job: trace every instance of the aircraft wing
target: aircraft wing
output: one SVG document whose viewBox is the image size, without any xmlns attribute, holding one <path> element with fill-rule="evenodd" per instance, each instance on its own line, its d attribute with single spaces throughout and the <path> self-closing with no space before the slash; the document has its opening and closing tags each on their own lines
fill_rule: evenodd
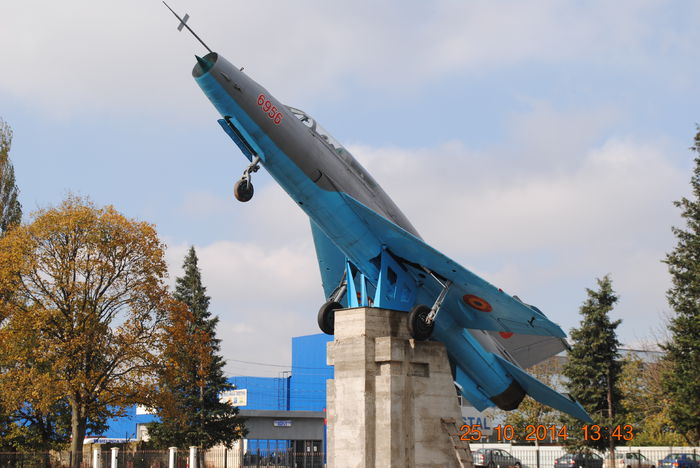
<svg viewBox="0 0 700 468">
<path fill-rule="evenodd" d="M 362 204 L 346 194 L 342 194 L 348 204 L 365 223 L 369 230 L 396 256 L 408 264 L 416 264 L 421 265 L 444 278 L 451 280 L 453 284 L 442 306 L 443 311 L 447 309 L 454 314 L 460 314 L 470 324 L 467 328 L 495 331 L 499 332 L 560 337 L 566 336 L 562 329 L 537 309 L 524 303 L 491 284 L 447 257 L 421 240 Z M 471 296 L 486 301 L 491 310 L 479 310 L 464 302 Z"/>
<path fill-rule="evenodd" d="M 514 334 L 506 339 L 499 332 L 487 331 L 482 331 L 490 336 L 500 350 L 500 355 L 518 364 L 521 368 L 526 369 L 539 363 L 554 355 L 569 349 L 568 343 L 563 338 L 550 336 L 527 335 L 521 334 Z"/>
</svg>

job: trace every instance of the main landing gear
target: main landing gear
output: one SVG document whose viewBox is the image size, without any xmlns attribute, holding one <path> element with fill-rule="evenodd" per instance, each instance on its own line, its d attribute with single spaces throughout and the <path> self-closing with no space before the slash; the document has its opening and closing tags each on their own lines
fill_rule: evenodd
<svg viewBox="0 0 700 468">
<path fill-rule="evenodd" d="M 408 329 L 410 334 L 414 339 L 422 341 L 428 339 L 431 335 L 435 323 L 427 321 L 431 311 L 431 308 L 423 304 L 417 304 L 409 311 L 408 320 Z"/>
<path fill-rule="evenodd" d="M 252 183 L 252 173 L 257 172 L 260 168 L 260 157 L 256 155 L 251 164 L 245 170 L 241 179 L 236 182 L 234 186 L 234 195 L 236 199 L 242 202 L 247 202 L 253 198 L 254 190 Z"/>
<path fill-rule="evenodd" d="M 432 335 L 435 319 L 452 283 L 450 280 L 446 280 L 444 283 L 432 273 L 429 273 L 442 285 L 442 289 L 435 302 L 432 307 L 422 304 L 415 305 L 410 311 L 408 317 L 408 329 L 411 336 L 417 340 L 427 340 Z"/>
<path fill-rule="evenodd" d="M 322 332 L 329 335 L 334 335 L 334 315 L 336 310 L 344 307 L 339 302 L 347 290 L 346 274 L 344 275 L 340 284 L 333 293 L 328 301 L 321 306 L 317 318 L 318 324 Z"/>
<path fill-rule="evenodd" d="M 328 301 L 322 305 L 317 316 L 318 324 L 322 332 L 329 335 L 334 335 L 334 318 L 335 310 L 340 309 L 343 307 L 339 302 L 333 301 Z"/>
</svg>

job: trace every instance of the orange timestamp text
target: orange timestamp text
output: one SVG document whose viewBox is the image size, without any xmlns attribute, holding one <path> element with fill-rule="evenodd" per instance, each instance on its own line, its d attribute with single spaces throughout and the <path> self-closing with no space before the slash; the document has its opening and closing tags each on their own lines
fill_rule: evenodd
<svg viewBox="0 0 700 468">
<path fill-rule="evenodd" d="M 634 439 L 634 431 L 632 426 L 628 424 L 608 427 L 593 424 L 591 425 L 583 425 L 580 429 L 579 438 L 589 441 L 605 440 L 611 439 L 630 441 Z M 553 425 L 527 425 L 524 429 L 524 441 L 566 440 L 572 435 L 566 425 L 561 426 Z M 473 425 L 462 425 L 460 429 L 460 439 L 464 441 L 480 441 L 484 434 L 480 424 Z M 516 429 L 511 425 L 498 425 L 493 428 L 493 433 L 498 441 L 507 442 L 520 438 L 516 433 Z"/>
</svg>

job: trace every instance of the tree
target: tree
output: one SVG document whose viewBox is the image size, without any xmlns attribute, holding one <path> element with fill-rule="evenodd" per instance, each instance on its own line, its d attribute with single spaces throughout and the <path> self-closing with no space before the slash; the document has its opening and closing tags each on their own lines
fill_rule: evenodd
<svg viewBox="0 0 700 468">
<path fill-rule="evenodd" d="M 613 427 L 618 423 L 621 409 L 619 383 L 621 368 L 618 351 L 620 344 L 616 336 L 616 329 L 622 320 L 611 321 L 609 315 L 618 299 L 612 288 L 611 278 L 607 275 L 597 280 L 598 290 L 587 289 L 587 297 L 580 309 L 582 317 L 579 329 L 572 329 L 570 335 L 573 342 L 572 348 L 569 352 L 569 361 L 564 367 L 563 374 L 568 380 L 565 384 L 572 396 L 580 402 L 596 423 L 602 427 Z M 578 449 L 589 447 L 601 450 L 611 449 L 611 457 L 614 450 L 614 439 L 606 434 L 598 440 L 575 438 L 569 438 L 567 445 Z M 581 421 L 567 420 L 570 433 L 581 434 Z"/>
<path fill-rule="evenodd" d="M 670 397 L 669 415 L 676 429 L 685 436 L 688 442 L 694 445 L 700 444 L 700 376 L 697 371 L 700 367 L 700 288 L 700 125 L 691 150 L 695 152 L 695 166 L 691 180 L 692 196 L 673 203 L 681 210 L 681 215 L 687 224 L 685 229 L 675 227 L 671 228 L 678 241 L 676 248 L 666 256 L 665 262 L 668 266 L 672 279 L 672 286 L 667 293 L 667 298 L 674 315 L 670 320 L 669 327 L 671 339 L 661 347 L 666 351 L 666 359 L 669 365 L 664 380 L 664 387 Z"/>
<path fill-rule="evenodd" d="M 9 157 L 13 134 L 11 129 L 5 121 L 0 118 L 0 236 L 4 234 L 10 227 L 19 223 L 22 215 L 21 205 L 18 199 L 18 189 L 15 183 L 14 169 Z"/>
<path fill-rule="evenodd" d="M 167 270 L 162 246 L 152 225 L 126 218 L 110 206 L 98 209 L 90 201 L 70 195 L 60 206 L 35 212 L 31 223 L 11 229 L 0 241 L 0 310 L 7 318 L 0 330 L 0 352 L 5 364 L 0 380 L 0 396 L 5 408 L 20 409 L 29 396 L 32 407 L 47 414 L 57 402 L 66 401 L 70 408 L 71 442 L 74 468 L 79 465 L 88 421 L 121 414 L 124 406 L 133 404 L 153 383 L 151 378 L 162 318 L 173 305 L 164 282 Z"/>
<path fill-rule="evenodd" d="M 665 360 L 646 362 L 636 355 L 631 354 L 623 359 L 623 365 L 620 380 L 620 388 L 623 396 L 621 403 L 625 413 L 625 422 L 635 428 L 633 441 L 628 442 L 638 446 L 674 446 L 683 445 L 684 441 L 683 437 L 674 430 L 669 415 L 669 398 L 663 388 L 665 369 L 668 365 Z"/>
<path fill-rule="evenodd" d="M 11 415 L 7 415 L 8 423 L 0 445 L 5 445 L 10 451 L 34 451 L 41 452 L 64 448 L 70 437 L 70 408 L 65 404 L 56 403 L 56 407 L 45 413 L 32 407 L 28 404 L 23 405 Z"/>
<path fill-rule="evenodd" d="M 241 420 L 237 417 L 238 409 L 220 399 L 221 393 L 234 388 L 223 375 L 224 359 L 219 355 L 220 341 L 215 334 L 218 317 L 212 317 L 208 309 L 210 300 L 202 283 L 195 249 L 191 247 L 184 261 L 184 277 L 177 278 L 174 298 L 186 306 L 172 311 L 166 326 L 166 340 L 162 354 L 163 364 L 160 372 L 158 390 L 154 403 L 161 421 L 149 425 L 149 435 L 155 446 L 198 446 L 205 449 L 218 444 L 230 445 L 245 434 Z"/>
<path fill-rule="evenodd" d="M 11 226 L 20 222 L 21 218 L 21 206 L 17 198 L 18 194 L 18 190 L 15 184 L 14 169 L 9 159 L 9 153 L 13 136 L 11 128 L 4 120 L 0 119 L 0 238 Z M 0 403 L 0 452 L 11 445 L 8 441 L 14 425 L 10 412 L 3 408 L 1 401 Z M 0 327 L 5 317 L 0 309 Z M 2 373 L 2 361 L 0 358 L 0 373 Z"/>
</svg>

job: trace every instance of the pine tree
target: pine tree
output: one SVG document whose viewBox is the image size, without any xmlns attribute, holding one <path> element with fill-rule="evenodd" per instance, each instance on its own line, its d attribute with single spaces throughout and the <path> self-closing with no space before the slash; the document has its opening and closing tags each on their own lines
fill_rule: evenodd
<svg viewBox="0 0 700 468">
<path fill-rule="evenodd" d="M 0 118 L 0 235 L 3 235 L 11 226 L 20 223 L 22 214 L 21 205 L 18 199 L 18 189 L 15 183 L 15 177 L 13 165 L 9 159 L 9 153 L 13 136 L 12 131 L 8 124 Z"/>
<path fill-rule="evenodd" d="M 20 204 L 17 198 L 18 194 L 18 190 L 15 184 L 14 169 L 9 159 L 9 153 L 13 135 L 11 129 L 4 120 L 0 119 L 0 237 L 5 234 L 8 228 L 20 222 L 22 213 Z M 4 409 L 0 402 L 0 452 L 8 446 L 7 438 L 11 428 L 15 426 L 11 417 L 11 412 Z M 0 326 L 5 318 L 5 314 L 0 310 Z M 3 373 L 3 367 L 2 356 L 0 356 L 0 373 Z M 0 290 L 0 295 L 4 294 Z"/>
<path fill-rule="evenodd" d="M 218 318 L 212 316 L 208 309 L 210 300 L 202 283 L 195 248 L 191 247 L 183 263 L 184 276 L 177 278 L 174 298 L 183 304 L 183 308 L 171 314 L 164 336 L 163 365 L 159 378 L 159 391 L 154 405 L 159 412 L 160 422 L 149 425 L 149 435 L 154 445 L 159 447 L 176 446 L 196 446 L 205 449 L 221 443 L 228 446 L 244 435 L 242 421 L 237 417 L 238 409 L 220 400 L 221 393 L 235 388 L 227 382 L 223 372 L 224 361 L 220 354 L 220 341 L 215 335 Z"/>
<path fill-rule="evenodd" d="M 597 425 L 601 427 L 613 427 L 620 421 L 621 403 L 621 396 L 618 383 L 622 366 L 619 357 L 618 349 L 620 345 L 615 332 L 622 320 L 611 321 L 609 315 L 618 299 L 613 289 L 611 279 L 607 275 L 602 279 L 597 280 L 598 290 L 587 289 L 588 296 L 580 310 L 582 317 L 579 329 L 572 329 L 570 334 L 573 344 L 569 354 L 569 360 L 562 373 L 568 380 L 566 386 L 573 397 L 582 404 Z M 586 447 L 613 451 L 615 440 L 609 437 L 606 431 L 601 431 L 601 437 L 597 440 L 592 440 L 598 437 L 568 439 L 567 444 L 581 448 Z M 581 423 L 577 421 L 567 420 L 567 424 L 570 434 L 582 435 Z"/>
<path fill-rule="evenodd" d="M 700 125 L 691 150 L 695 152 L 695 168 L 691 180 L 692 196 L 673 203 L 682 210 L 681 214 L 686 222 L 686 230 L 674 227 L 673 232 L 678 240 L 677 246 L 665 259 L 672 278 L 672 287 L 667 293 L 668 302 L 674 313 L 669 325 L 672 339 L 661 347 L 665 350 L 669 369 L 664 378 L 664 387 L 669 396 L 669 415 L 676 429 L 685 436 L 689 443 L 696 445 L 700 444 L 700 338 L 700 259 Z"/>
</svg>

